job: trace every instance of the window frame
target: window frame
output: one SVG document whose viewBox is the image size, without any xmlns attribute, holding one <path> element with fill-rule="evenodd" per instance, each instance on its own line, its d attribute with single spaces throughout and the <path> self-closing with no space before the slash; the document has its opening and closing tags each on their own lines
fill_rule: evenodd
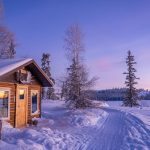
<svg viewBox="0 0 150 150">
<path fill-rule="evenodd" d="M 31 115 L 35 115 L 39 114 L 39 90 L 31 90 Z M 32 111 L 32 94 L 33 92 L 37 92 L 37 109 L 33 114 Z"/>
<path fill-rule="evenodd" d="M 3 117 L 1 118 L 0 116 L 0 119 L 5 120 L 10 120 L 10 98 L 11 92 L 10 88 L 0 87 L 0 91 L 8 91 L 9 92 L 8 97 L 8 116 L 7 117 Z"/>
<path fill-rule="evenodd" d="M 25 99 L 26 95 L 25 97 L 26 93 L 26 90 L 24 88 L 20 88 L 19 91 L 18 99 L 22 101 L 22 100 L 26 100 Z M 24 98 L 22 99 L 20 99 L 20 90 L 24 90 Z"/>
</svg>

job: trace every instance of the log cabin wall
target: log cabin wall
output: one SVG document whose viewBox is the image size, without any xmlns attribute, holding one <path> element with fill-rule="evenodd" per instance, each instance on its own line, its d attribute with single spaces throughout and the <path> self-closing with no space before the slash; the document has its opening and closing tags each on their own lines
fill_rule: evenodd
<svg viewBox="0 0 150 150">
<path fill-rule="evenodd" d="M 37 117 L 41 117 L 41 89 L 42 89 L 40 85 L 28 85 L 28 107 L 27 111 L 28 109 L 27 117 L 28 115 L 27 120 L 28 123 L 32 118 Z M 9 107 L 9 111 L 11 112 L 8 112 L 10 117 L 9 120 L 7 120 L 14 128 L 15 126 L 16 110 L 16 84 L 8 83 L 0 83 L 0 88 L 5 89 L 9 89 L 10 91 Z M 31 111 L 31 91 L 33 90 L 37 90 L 38 92 L 38 110 L 39 112 L 35 114 L 32 114 Z"/>
<path fill-rule="evenodd" d="M 16 93 L 15 85 L 18 84 L 19 84 L 16 79 L 16 72 L 9 74 L 7 74 L 0 79 L 0 84 L 3 83 L 2 86 L 5 87 L 11 87 L 11 105 L 10 103 L 11 107 L 10 106 L 12 112 L 13 111 L 11 115 L 11 123 L 14 127 L 15 122 L 14 118 L 13 120 L 15 110 L 14 109 L 15 102 L 13 101 L 16 94 L 15 91 Z M 29 84 L 28 85 L 28 114 L 27 121 L 28 121 L 32 120 L 30 119 L 34 117 L 39 117 L 41 112 L 38 113 L 40 114 L 36 114 L 32 115 L 31 110 L 31 91 L 34 90 L 38 90 L 38 104 L 39 102 L 38 107 L 40 112 L 41 110 L 40 102 L 41 100 L 41 90 L 42 92 L 41 84 L 37 79 L 36 77 L 32 75 L 31 79 L 31 83 Z M 21 68 L 23 69 L 19 69 L 23 72 L 26 72 L 30 70 L 26 68 Z M 20 83 L 20 85 L 25 85 L 21 83 Z M 4 83 L 5 82 L 7 83 Z"/>
<path fill-rule="evenodd" d="M 28 97 L 27 101 L 28 105 L 27 103 L 28 106 L 27 111 L 28 109 L 27 116 L 27 122 L 30 122 L 31 119 L 35 117 L 40 117 L 41 115 L 41 86 L 40 82 L 35 78 L 37 77 L 32 76 L 31 83 L 27 85 L 27 84 L 23 84 L 21 83 L 19 84 L 16 80 L 16 73 L 11 73 L 13 74 L 5 75 L 2 79 L 1 77 L 0 84 L 0 88 L 8 89 L 6 88 L 10 89 L 10 98 L 9 102 L 10 102 L 9 106 L 10 110 L 10 116 L 9 120 L 6 120 L 14 127 L 15 127 L 16 111 L 16 103 L 15 99 L 17 95 L 16 94 L 16 86 L 17 84 L 21 85 L 26 85 L 28 86 L 28 93 L 27 97 Z M 31 111 L 31 91 L 33 90 L 37 90 L 38 92 L 38 104 L 39 112 L 35 114 L 32 114 Z M 26 69 L 25 71 L 27 71 Z"/>
<path fill-rule="evenodd" d="M 15 122 L 16 108 L 15 98 L 16 92 L 16 85 L 15 84 L 7 83 L 0 83 L 0 88 L 5 89 L 10 89 L 10 93 L 9 106 L 9 111 L 11 111 L 7 113 L 10 113 L 9 116 L 10 117 L 9 120 L 6 120 L 14 127 L 15 126 Z"/>
</svg>

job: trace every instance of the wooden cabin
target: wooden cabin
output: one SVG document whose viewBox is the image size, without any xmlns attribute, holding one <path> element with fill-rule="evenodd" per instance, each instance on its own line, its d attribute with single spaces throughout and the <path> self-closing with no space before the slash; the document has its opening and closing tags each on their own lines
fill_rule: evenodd
<svg viewBox="0 0 150 150">
<path fill-rule="evenodd" d="M 47 76 L 40 68 L 33 59 L 27 59 L 23 58 L 25 59 L 10 59 L 0 60 L 0 118 L 7 121 L 14 127 L 21 127 L 25 126 L 31 121 L 33 117 L 40 117 L 41 115 L 41 97 L 42 87 L 52 87 L 53 85 L 53 81 L 48 78 Z"/>
</svg>

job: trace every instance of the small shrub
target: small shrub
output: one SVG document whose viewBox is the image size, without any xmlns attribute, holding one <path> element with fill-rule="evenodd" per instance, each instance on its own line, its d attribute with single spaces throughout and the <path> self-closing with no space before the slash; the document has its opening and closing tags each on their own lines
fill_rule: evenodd
<svg viewBox="0 0 150 150">
<path fill-rule="evenodd" d="M 31 125 L 37 126 L 38 122 L 38 120 L 29 120 L 28 122 L 29 126 L 33 126 Z"/>
<path fill-rule="evenodd" d="M 33 120 L 32 123 L 34 126 L 37 126 L 38 122 L 38 120 Z"/>
</svg>

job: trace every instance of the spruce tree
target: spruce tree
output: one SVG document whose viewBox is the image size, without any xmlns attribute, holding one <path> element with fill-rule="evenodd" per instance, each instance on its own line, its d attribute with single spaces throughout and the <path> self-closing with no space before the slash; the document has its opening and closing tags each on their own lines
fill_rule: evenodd
<svg viewBox="0 0 150 150">
<path fill-rule="evenodd" d="M 96 80 L 96 78 L 95 77 L 89 80 L 88 77 L 88 72 L 84 64 L 83 59 L 84 46 L 83 41 L 83 34 L 81 31 L 79 26 L 77 25 L 73 25 L 69 27 L 66 33 L 65 40 L 65 49 L 67 58 L 69 63 L 69 67 L 67 69 L 67 75 L 62 87 L 63 87 L 62 92 L 66 101 L 69 105 L 70 106 L 76 108 L 83 108 L 89 106 L 90 104 L 87 94 L 86 90 L 87 90 L 92 86 L 93 86 Z"/>
<path fill-rule="evenodd" d="M 85 103 L 84 102 L 84 101 L 80 99 L 81 93 L 81 86 L 80 71 L 80 67 L 78 63 L 74 60 L 73 60 L 71 65 L 69 65 L 71 66 L 67 68 L 68 76 L 68 82 L 67 80 L 68 88 L 69 88 L 68 91 L 68 98 L 67 98 L 70 102 L 71 100 L 71 105 L 75 106 L 76 108 L 81 107 L 85 107 L 83 106 L 87 104 Z M 83 101 L 83 103 L 81 106 L 81 102 Z"/>
<path fill-rule="evenodd" d="M 42 54 L 41 65 L 42 69 L 46 74 L 50 79 L 51 77 L 50 68 L 51 70 L 50 65 L 50 54 L 48 53 L 44 53 Z"/>
<path fill-rule="evenodd" d="M 50 69 L 51 71 L 50 64 L 50 54 L 48 53 L 43 53 L 42 56 L 41 63 L 41 67 L 42 69 L 51 80 L 53 80 L 53 83 L 54 81 L 51 76 Z M 42 91 L 43 97 L 42 95 L 43 99 L 47 98 L 45 99 L 53 99 L 54 95 L 54 88 L 52 87 L 46 87 L 48 88 L 43 88 L 43 93 Z"/>
<path fill-rule="evenodd" d="M 124 105 L 127 106 L 133 107 L 134 106 L 138 105 L 138 93 L 136 88 L 135 85 L 139 83 L 136 82 L 137 79 L 140 79 L 135 76 L 136 70 L 134 67 L 134 66 L 136 63 L 134 57 L 129 49 L 128 54 L 128 55 L 126 59 L 127 68 L 127 72 L 123 73 L 126 75 L 126 79 L 125 83 L 126 87 L 126 92 L 124 100 Z"/>
</svg>

